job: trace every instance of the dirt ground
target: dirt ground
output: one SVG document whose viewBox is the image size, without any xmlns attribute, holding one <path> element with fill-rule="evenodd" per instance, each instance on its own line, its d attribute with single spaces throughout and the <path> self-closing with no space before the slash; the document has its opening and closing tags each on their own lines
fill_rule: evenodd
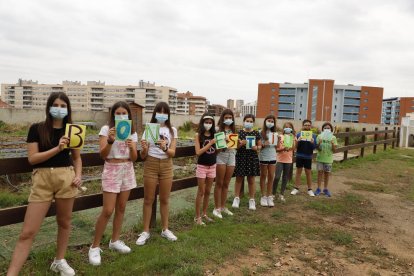
<svg viewBox="0 0 414 276">
<path fill-rule="evenodd" d="M 357 189 L 351 183 L 365 184 L 369 187 L 387 186 L 387 177 L 380 178 L 375 181 L 367 180 L 360 176 L 361 168 L 342 170 L 333 174 L 331 181 L 332 198 L 322 200 L 331 200 L 342 194 L 351 193 L 363 196 L 367 201 L 365 208 L 367 212 L 355 216 L 339 214 L 331 215 L 322 215 L 309 208 L 304 208 L 303 202 L 321 199 L 308 197 L 303 192 L 295 197 L 288 195 L 287 201 L 297 201 L 287 205 L 277 202 L 274 210 L 279 209 L 286 214 L 282 221 L 298 221 L 307 227 L 307 233 L 284 241 L 276 239 L 267 245 L 258 245 L 250 250 L 248 254 L 231 261 L 227 261 L 224 265 L 217 269 L 206 268 L 205 275 L 414 275 L 414 202 L 405 198 L 403 193 L 388 190 L 372 191 Z M 342 232 L 350 233 L 353 241 L 346 245 L 338 245 L 331 241 L 314 235 L 319 229 L 336 229 Z M 414 168 L 410 168 L 400 176 L 407 178 L 403 182 L 413 185 Z M 261 216 L 269 216 L 268 207 L 259 207 L 256 212 Z M 388 185 L 394 185 L 397 190 L 402 183 L 397 182 L 390 176 Z"/>
</svg>

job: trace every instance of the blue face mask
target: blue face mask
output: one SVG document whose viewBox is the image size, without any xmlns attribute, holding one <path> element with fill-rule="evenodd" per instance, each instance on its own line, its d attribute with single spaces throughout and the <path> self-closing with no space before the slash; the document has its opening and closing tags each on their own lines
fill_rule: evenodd
<svg viewBox="0 0 414 276">
<path fill-rule="evenodd" d="M 56 119 L 60 119 L 60 120 L 64 118 L 68 115 L 68 111 L 67 108 L 56 107 L 52 106 L 49 111 L 50 115 L 54 118 Z"/>
<path fill-rule="evenodd" d="M 253 127 L 253 123 L 251 122 L 244 122 L 244 127 L 247 129 L 252 129 Z"/>
<path fill-rule="evenodd" d="M 167 121 L 168 119 L 168 114 L 156 113 L 155 118 L 156 119 L 158 123 L 163 123 Z"/>
<path fill-rule="evenodd" d="M 115 114 L 115 116 L 114 114 L 115 120 L 128 120 L 129 118 L 128 114 L 122 115 L 124 114 L 120 115 Z"/>
<path fill-rule="evenodd" d="M 284 133 L 288 134 L 292 133 L 292 129 L 290 128 L 284 128 Z"/>
<path fill-rule="evenodd" d="M 226 119 L 225 121 L 224 119 L 224 124 L 228 125 L 229 127 L 232 123 L 233 125 L 233 120 L 231 119 Z"/>
</svg>

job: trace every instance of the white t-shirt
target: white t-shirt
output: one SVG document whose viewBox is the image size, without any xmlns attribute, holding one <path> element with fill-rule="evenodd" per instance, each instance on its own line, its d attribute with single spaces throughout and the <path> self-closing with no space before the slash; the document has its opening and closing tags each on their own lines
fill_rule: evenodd
<svg viewBox="0 0 414 276">
<path fill-rule="evenodd" d="M 115 140 L 107 157 L 107 159 L 114 159 L 112 158 L 121 159 L 128 159 L 130 156 L 130 151 L 126 143 L 126 141 L 121 141 Z M 101 128 L 99 135 L 100 136 L 108 137 L 109 127 L 110 126 L 106 125 Z M 137 133 L 135 132 L 131 134 L 130 138 L 133 142 L 137 142 Z"/>
<path fill-rule="evenodd" d="M 166 152 L 165 152 L 157 145 L 151 140 L 148 141 L 148 145 L 149 147 L 148 154 L 149 156 L 160 159 L 164 159 L 169 158 Z M 178 133 L 176 128 L 172 126 L 173 133 L 173 137 L 171 137 L 170 131 L 168 127 L 164 126 L 165 127 L 160 127 L 160 139 L 164 139 L 167 140 L 167 146 L 169 149 L 171 142 L 172 138 L 178 139 Z M 145 133 L 144 131 L 142 138 L 143 139 L 145 139 Z"/>
</svg>

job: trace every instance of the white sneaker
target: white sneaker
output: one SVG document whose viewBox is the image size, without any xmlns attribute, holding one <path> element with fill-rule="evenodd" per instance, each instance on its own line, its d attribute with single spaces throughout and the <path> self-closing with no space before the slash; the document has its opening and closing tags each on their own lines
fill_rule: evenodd
<svg viewBox="0 0 414 276">
<path fill-rule="evenodd" d="M 266 196 L 262 196 L 260 201 L 260 205 L 263 206 L 268 206 L 268 198 Z"/>
<path fill-rule="evenodd" d="M 233 214 L 229 209 L 225 207 L 226 208 L 221 208 L 221 212 L 227 214 L 225 215 L 233 216 Z"/>
<path fill-rule="evenodd" d="M 252 210 L 256 210 L 256 206 L 255 199 L 250 199 L 249 202 L 249 209 Z"/>
<path fill-rule="evenodd" d="M 308 190 L 307 192 L 309 196 L 314 197 L 315 195 L 313 191 L 312 190 Z"/>
<path fill-rule="evenodd" d="M 141 233 L 138 238 L 136 242 L 137 245 L 144 245 L 146 242 L 150 237 L 150 233 L 144 231 L 144 232 Z"/>
<path fill-rule="evenodd" d="M 109 242 L 109 249 L 113 249 L 119 252 L 120 253 L 126 254 L 131 252 L 131 250 L 123 241 L 119 240 L 112 243 L 112 241 Z"/>
<path fill-rule="evenodd" d="M 232 207 L 235 208 L 239 208 L 240 200 L 240 198 L 239 197 L 235 197 L 233 201 Z"/>
<path fill-rule="evenodd" d="M 267 199 L 267 205 L 270 207 L 274 207 L 274 197 L 272 196 L 268 196 Z"/>
<path fill-rule="evenodd" d="M 161 236 L 169 240 L 170 241 L 176 241 L 177 239 L 177 238 L 169 229 L 165 229 L 167 230 L 163 230 L 161 233 Z"/>
<path fill-rule="evenodd" d="M 55 259 L 52 264 L 51 263 L 50 269 L 55 272 L 60 272 L 60 275 L 63 276 L 71 276 L 75 275 L 75 271 L 69 266 L 65 259 L 62 259 L 58 261 Z"/>
<path fill-rule="evenodd" d="M 95 247 L 95 248 L 90 247 L 88 254 L 89 259 L 89 263 L 92 265 L 97 266 L 101 264 L 101 258 L 100 254 L 102 251 L 99 247 Z"/>
<path fill-rule="evenodd" d="M 214 209 L 212 213 L 215 217 L 222 219 L 224 217 L 222 217 L 220 209 Z"/>
<path fill-rule="evenodd" d="M 279 198 L 282 203 L 285 203 L 286 201 L 284 196 L 282 195 L 280 195 Z"/>
<path fill-rule="evenodd" d="M 299 193 L 299 190 L 295 188 L 291 191 L 291 195 L 295 195 Z"/>
</svg>

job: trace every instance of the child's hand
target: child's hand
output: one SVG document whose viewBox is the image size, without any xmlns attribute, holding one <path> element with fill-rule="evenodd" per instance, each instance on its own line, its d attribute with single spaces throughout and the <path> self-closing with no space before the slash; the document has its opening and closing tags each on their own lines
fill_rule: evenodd
<svg viewBox="0 0 414 276">
<path fill-rule="evenodd" d="M 210 140 L 209 145 L 211 146 L 215 144 L 216 142 L 216 138 L 215 140 L 214 138 Z"/>
<path fill-rule="evenodd" d="M 258 147 L 257 146 L 253 146 L 251 149 L 257 152 L 258 151 Z"/>
<path fill-rule="evenodd" d="M 319 146 L 320 144 L 321 146 L 322 140 L 321 138 L 318 142 Z"/>
<path fill-rule="evenodd" d="M 141 146 L 143 151 L 147 151 L 148 149 L 148 144 L 146 140 L 144 139 L 142 139 L 141 142 Z"/>
<path fill-rule="evenodd" d="M 109 129 L 108 136 L 108 140 L 110 141 L 114 141 L 115 139 L 115 137 L 116 131 L 114 126 L 113 128 Z"/>
<path fill-rule="evenodd" d="M 167 141 L 166 143 L 166 140 L 160 139 L 161 140 L 157 140 L 159 141 L 157 142 L 159 146 L 162 150 L 165 150 L 167 146 L 166 145 Z"/>
<path fill-rule="evenodd" d="M 72 186 L 78 187 L 77 188 L 81 186 L 82 182 L 81 177 L 79 176 L 75 176 L 75 177 L 72 182 Z"/>
<path fill-rule="evenodd" d="M 59 142 L 58 146 L 60 151 L 63 151 L 65 147 L 65 146 L 69 144 L 69 138 L 65 136 L 62 136 L 59 141 Z"/>
<path fill-rule="evenodd" d="M 266 140 L 264 143 L 264 146 L 268 146 L 270 144 L 269 141 Z"/>
<path fill-rule="evenodd" d="M 133 149 L 134 141 L 133 143 L 132 139 L 127 139 L 125 142 L 129 149 Z"/>
</svg>

